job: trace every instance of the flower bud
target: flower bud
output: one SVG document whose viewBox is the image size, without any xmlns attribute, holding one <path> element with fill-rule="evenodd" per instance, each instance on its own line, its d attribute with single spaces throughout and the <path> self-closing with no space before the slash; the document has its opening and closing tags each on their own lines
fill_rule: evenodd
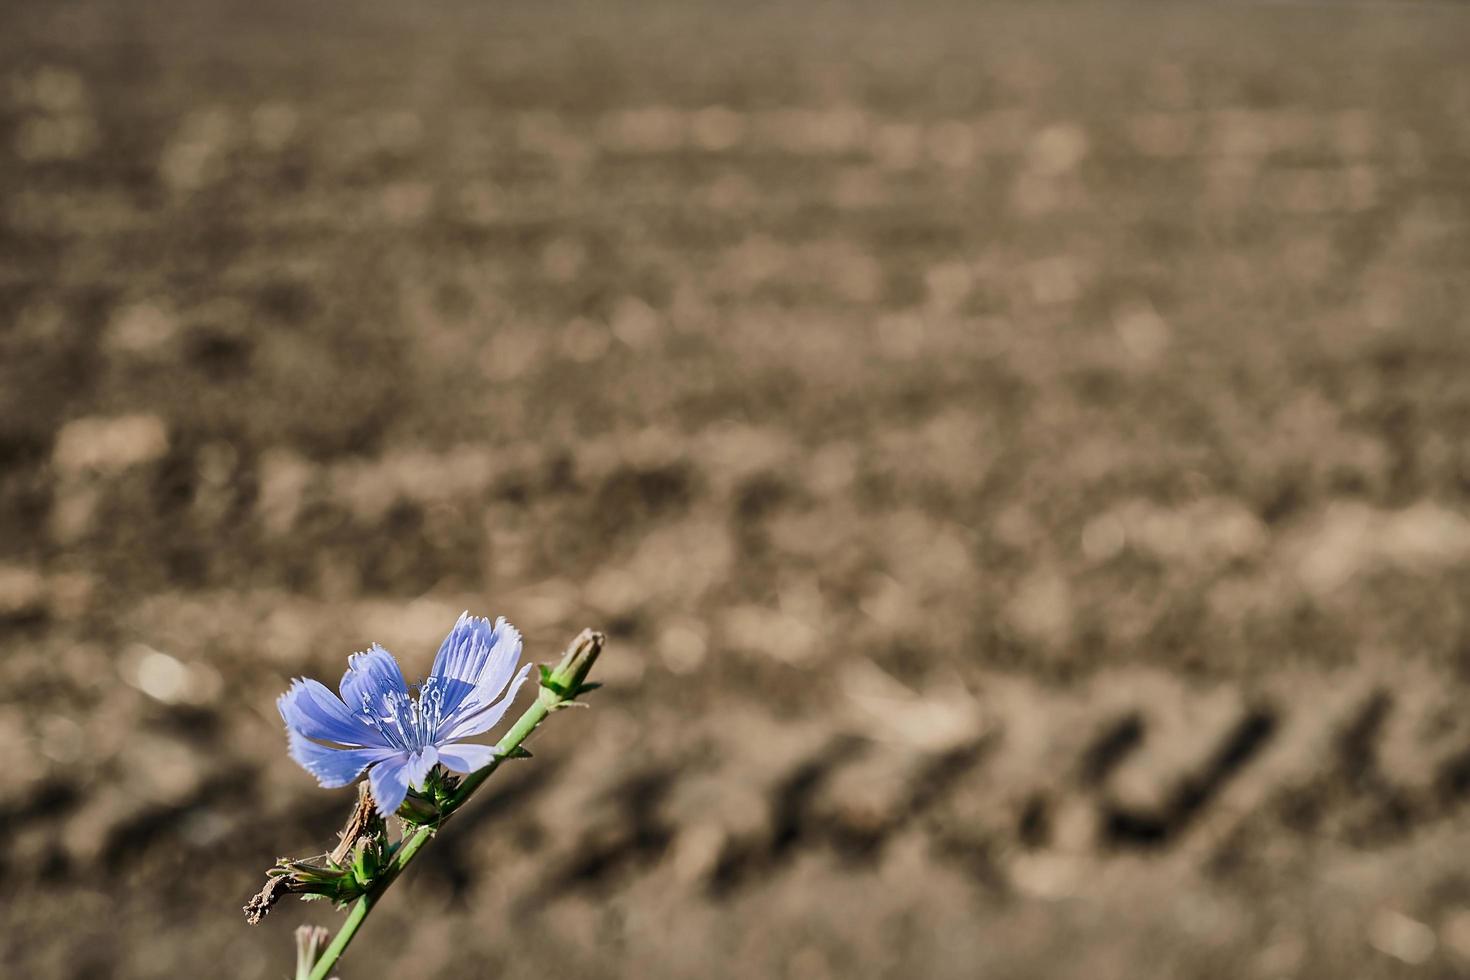
<svg viewBox="0 0 1470 980">
<path fill-rule="evenodd" d="M 325 946 L 330 933 L 325 927 L 302 925 L 295 930 L 297 957 L 296 977 L 300 980 L 309 977 L 321 951 Z"/>
<path fill-rule="evenodd" d="M 568 647 L 561 661 L 554 670 L 542 670 L 542 686 L 549 689 L 563 699 L 571 699 L 596 687 L 585 683 L 586 679 L 602 650 L 605 640 L 604 634 L 590 629 L 584 629 Z"/>
</svg>

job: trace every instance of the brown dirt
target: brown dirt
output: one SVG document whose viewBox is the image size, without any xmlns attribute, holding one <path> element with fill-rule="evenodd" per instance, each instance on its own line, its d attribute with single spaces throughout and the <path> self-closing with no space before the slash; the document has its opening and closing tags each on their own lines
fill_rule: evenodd
<svg viewBox="0 0 1470 980">
<path fill-rule="evenodd" d="M 612 636 L 595 710 L 560 717 L 395 890 L 343 967 L 345 977 L 1450 977 L 1470 972 L 1470 612 L 1470 12 L 1455 5 L 922 5 L 506 4 L 69 3 L 12 3 L 0 43 L 0 816 L 0 946 L 7 976 L 51 977 L 285 976 L 292 928 L 333 913 L 289 902 L 253 931 L 238 911 L 273 856 L 324 848 L 352 796 L 320 790 L 287 759 L 272 700 L 292 675 L 336 676 L 348 652 L 380 640 L 418 672 L 461 607 L 510 616 L 543 660 L 584 624 Z"/>
</svg>

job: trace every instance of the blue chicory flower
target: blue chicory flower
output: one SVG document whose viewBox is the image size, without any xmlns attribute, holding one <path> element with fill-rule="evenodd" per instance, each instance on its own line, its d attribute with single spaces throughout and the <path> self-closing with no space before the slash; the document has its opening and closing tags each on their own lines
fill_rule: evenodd
<svg viewBox="0 0 1470 980">
<path fill-rule="evenodd" d="M 436 763 L 456 772 L 471 773 L 494 759 L 494 747 L 460 741 L 484 733 L 502 719 L 530 670 L 529 662 L 516 671 L 522 649 L 521 634 L 503 618 L 491 622 L 463 613 L 441 645 L 429 676 L 413 696 L 393 655 L 375 643 L 368 651 L 351 655 L 339 688 L 340 698 L 316 680 L 296 679 L 277 705 L 286 724 L 291 757 L 329 789 L 349 785 L 367 770 L 379 812 L 386 818 L 400 807 L 410 786 L 421 788 Z"/>
</svg>

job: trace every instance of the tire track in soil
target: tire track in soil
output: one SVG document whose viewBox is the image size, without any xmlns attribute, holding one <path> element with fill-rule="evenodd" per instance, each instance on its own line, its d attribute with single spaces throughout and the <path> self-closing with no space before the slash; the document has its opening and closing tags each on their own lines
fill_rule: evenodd
<svg viewBox="0 0 1470 980">
<path fill-rule="evenodd" d="M 509 821 L 528 820 L 551 832 L 557 843 L 527 858 L 555 868 L 519 905 L 521 912 L 539 909 L 577 892 L 606 896 L 646 876 L 664 876 L 717 903 L 762 886 L 807 855 L 827 853 L 842 867 L 859 868 L 878 861 L 889 842 L 915 828 L 928 840 L 929 860 L 963 867 L 984 891 L 1012 892 L 1008 863 L 1016 854 L 1075 847 L 1055 826 L 1084 812 L 1094 827 L 1082 856 L 1100 864 L 1129 853 L 1160 857 L 1178 853 L 1205 873 L 1225 871 L 1251 831 L 1267 820 L 1278 833 L 1313 834 L 1281 801 L 1303 793 L 1344 814 L 1366 798 L 1389 802 L 1401 795 L 1417 802 L 1376 812 L 1381 832 L 1345 841 L 1352 848 L 1376 848 L 1451 816 L 1470 788 L 1470 739 L 1453 745 L 1424 767 L 1428 779 L 1419 791 L 1407 792 L 1369 774 L 1394 699 L 1380 690 L 1350 709 L 1344 721 L 1324 715 L 1313 725 L 1290 724 L 1293 713 L 1261 698 L 1245 701 L 1238 712 L 1194 741 L 1199 750 L 1184 765 L 1156 774 L 1157 805 L 1132 804 L 1109 783 L 1122 765 L 1162 736 L 1148 723 L 1146 705 L 1119 715 L 1110 703 L 1099 710 L 1077 758 L 1056 760 L 1057 783 L 1028 791 L 996 780 L 1008 749 L 1005 721 L 996 721 L 971 740 L 948 750 L 923 752 L 856 736 L 830 721 L 837 734 L 772 774 L 758 794 L 759 814 L 681 807 L 679 796 L 695 784 L 747 771 L 753 760 L 741 757 L 750 740 L 730 741 L 722 761 L 670 762 L 663 768 L 613 779 L 588 791 L 604 799 L 592 822 L 567 823 L 542 781 L 520 788 L 502 809 Z M 1338 750 L 1335 768 L 1313 767 L 1322 724 Z M 1225 798 L 1233 786 L 1252 781 L 1253 809 L 1233 810 Z M 717 829 L 694 873 L 679 869 L 683 850 L 699 851 L 711 825 Z M 1297 759 L 1293 766 L 1277 761 L 1258 774 L 1262 760 L 1273 755 Z M 1324 796 L 1327 782 L 1350 791 Z"/>
<path fill-rule="evenodd" d="M 1333 718 L 1311 719 L 1311 705 L 1229 689 L 1195 690 L 1168 676 L 1148 676 L 1142 686 L 1157 696 L 1127 696 L 1133 675 L 1104 668 L 1081 693 L 1027 683 L 1018 703 L 1006 703 L 1017 682 L 1007 677 L 985 707 L 995 718 L 976 718 L 976 737 L 957 747 L 927 754 L 866 739 L 840 718 L 817 722 L 828 741 L 765 782 L 754 819 L 727 824 L 719 814 L 694 820 L 715 843 L 690 884 L 716 901 L 759 884 L 800 853 L 825 849 L 855 863 L 875 861 L 891 839 L 923 818 L 937 861 L 949 854 L 967 855 L 978 880 L 995 883 L 997 854 L 1075 845 L 1077 834 L 1058 844 L 1058 827 L 1081 811 L 1094 826 L 1084 845 L 1096 859 L 1123 852 L 1169 853 L 1200 823 L 1210 823 L 1216 865 L 1238 844 L 1238 827 L 1266 819 L 1295 834 L 1315 835 L 1336 821 L 1358 846 L 1377 846 L 1450 815 L 1470 793 L 1470 732 L 1459 743 L 1439 732 L 1407 788 L 1382 761 L 1381 747 L 1393 734 L 1427 727 L 1439 705 L 1426 692 L 1439 686 L 1432 674 L 1413 674 L 1409 698 L 1396 694 L 1394 679 L 1322 675 L 1316 682 L 1368 688 L 1358 702 Z M 598 789 L 609 800 L 621 801 L 600 827 L 573 826 L 549 888 L 527 899 L 528 907 L 552 901 L 557 890 L 605 890 L 626 876 L 659 868 L 666 853 L 678 850 L 691 827 L 667 814 L 667 804 L 698 766 L 677 758 L 666 768 L 639 773 Z M 1022 761 L 999 765 L 1016 749 L 1012 735 L 1058 710 L 1089 736 L 1064 738 L 1070 749 L 1040 766 Z M 133 862 L 195 807 L 190 804 L 114 829 L 126 848 L 106 848 L 111 871 Z M 1186 734 L 1194 753 L 1187 759 L 1142 759 L 1182 733 L 1178 717 L 1161 725 L 1158 711 L 1167 703 L 1174 714 L 1222 694 L 1238 704 L 1227 718 L 1210 708 L 1208 725 Z M 236 521 L 258 489 L 260 453 L 236 459 L 233 474 L 243 486 L 223 509 L 237 538 L 270 538 L 258 514 Z M 555 828 L 566 818 L 539 810 L 545 779 L 520 780 L 486 811 Z M 306 499 L 320 499 L 345 473 L 374 479 L 403 465 L 386 460 L 307 468 L 298 488 Z M 499 486 L 545 468 L 538 456 L 495 473 L 495 485 L 477 478 L 436 501 L 460 508 L 478 507 Z M 1252 808 L 1234 813 L 1220 802 L 1234 782 L 1251 782 L 1255 763 L 1278 747 L 1298 762 L 1251 789 Z M 720 779 L 723 770 L 760 771 L 759 761 L 742 757 L 765 743 L 725 740 L 703 779 Z M 209 446 L 177 444 L 158 465 L 158 475 L 199 470 Z M 27 824 L 41 811 L 66 819 L 70 800 L 46 797 L 46 803 L 0 813 L 4 823 Z M 988 787 L 988 797 L 969 802 L 970 810 L 935 818 L 931 811 L 974 781 Z M 638 473 L 617 466 L 582 476 L 615 497 Z M 1334 730 L 1331 762 L 1313 764 L 1306 729 Z M 443 870 L 453 894 L 463 894 L 472 884 L 473 872 Z M 439 492 L 410 479 L 388 504 Z M 673 486 L 687 505 L 694 477 L 683 476 Z M 985 832 L 968 836 L 946 821 L 984 824 Z M 1018 772 L 1061 773 L 1034 786 Z M 1265 688 L 1291 687 L 1268 677 Z M 461 867 L 446 859 L 441 870 Z"/>
<path fill-rule="evenodd" d="M 1426 695 L 1424 675 L 1398 696 L 1381 680 L 1348 672 L 1329 681 L 1343 692 L 1319 706 L 1230 691 L 1233 710 L 1211 709 L 1212 723 L 1193 733 L 1184 759 L 1167 751 L 1172 722 L 1156 720 L 1157 702 L 1120 706 L 1115 688 L 1137 686 L 1135 677 L 1103 673 L 1083 692 L 1034 686 L 1027 696 L 977 710 L 971 736 L 948 748 L 930 749 L 865 737 L 840 715 L 810 722 L 790 740 L 798 747 L 764 763 L 762 748 L 787 737 L 785 724 L 744 710 L 720 711 L 700 722 L 702 731 L 717 733 L 709 750 L 663 753 L 648 767 L 627 774 L 604 748 L 527 769 L 498 787 L 449 831 L 426 871 L 462 899 L 486 870 L 472 843 L 481 824 L 533 830 L 531 847 L 498 854 L 540 887 L 526 890 L 517 908 L 530 913 L 572 893 L 608 894 L 648 875 L 666 875 L 693 894 L 719 903 L 764 884 L 806 855 L 823 853 L 853 869 L 876 863 L 893 839 L 915 829 L 928 841 L 929 860 L 963 867 L 984 891 L 1011 892 L 1009 865 L 1016 855 L 1060 849 L 1101 864 L 1126 854 L 1183 856 L 1209 874 L 1227 872 L 1241 861 L 1253 835 L 1289 833 L 1367 850 L 1387 846 L 1414 831 L 1453 817 L 1470 794 L 1470 728 L 1433 724 L 1454 701 L 1452 690 Z M 158 847 L 201 806 L 250 796 L 261 775 L 237 767 L 176 807 L 152 809 L 113 829 L 101 854 L 109 874 L 123 873 Z M 1050 782 L 1031 779 L 1030 746 L 1014 736 L 1038 715 L 1055 719 L 1043 725 L 1074 746 L 1071 756 L 1052 757 Z M 63 834 L 73 800 L 47 797 L 55 805 L 7 812 L 13 829 L 34 824 L 45 811 Z M 1414 772 L 1385 768 L 1384 746 L 1417 737 L 1422 757 Z M 1220 692 L 1177 687 L 1178 703 L 1220 701 Z M 592 805 L 568 806 L 563 780 L 573 781 Z M 88 873 L 50 863 L 46 876 Z"/>
</svg>

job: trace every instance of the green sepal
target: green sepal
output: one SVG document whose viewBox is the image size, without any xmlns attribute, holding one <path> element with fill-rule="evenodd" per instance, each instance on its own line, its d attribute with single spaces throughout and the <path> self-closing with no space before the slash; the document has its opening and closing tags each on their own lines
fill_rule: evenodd
<svg viewBox="0 0 1470 980">
<path fill-rule="evenodd" d="M 459 777 L 437 766 L 430 774 L 430 782 L 427 788 L 433 800 L 436 818 L 441 814 L 443 805 L 452 798 L 460 783 Z"/>
<path fill-rule="evenodd" d="M 347 871 L 335 865 L 327 867 L 300 860 L 285 860 L 270 871 L 274 876 L 284 876 L 303 884 L 334 884 L 347 875 Z"/>
<path fill-rule="evenodd" d="M 365 839 L 358 842 L 354 849 L 352 867 L 352 875 L 357 884 L 364 889 L 369 888 L 376 877 L 379 869 L 378 848 L 374 842 Z"/>
<path fill-rule="evenodd" d="M 540 686 L 563 700 L 569 699 L 572 695 L 567 686 L 557 679 L 553 670 L 545 664 L 539 664 L 538 668 L 540 679 Z"/>
<path fill-rule="evenodd" d="M 440 815 L 439 804 L 437 800 L 427 797 L 416 791 L 411 790 L 396 812 L 396 816 L 408 823 L 419 825 L 431 823 L 439 819 Z"/>
<path fill-rule="evenodd" d="M 551 675 L 543 665 L 541 669 L 543 673 L 541 686 L 555 695 L 561 702 L 570 702 L 582 695 L 594 691 L 603 686 L 601 683 L 592 682 L 580 684 L 574 688 L 560 682 Z"/>
</svg>

